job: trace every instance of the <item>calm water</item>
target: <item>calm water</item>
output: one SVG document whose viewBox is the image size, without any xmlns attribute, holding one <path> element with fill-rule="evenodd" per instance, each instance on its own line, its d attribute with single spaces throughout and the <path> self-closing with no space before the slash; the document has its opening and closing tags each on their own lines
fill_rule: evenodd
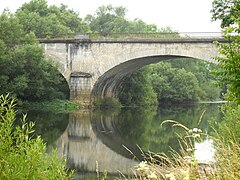
<svg viewBox="0 0 240 180">
<path fill-rule="evenodd" d="M 220 119 L 220 115 L 219 104 L 202 104 L 197 106 L 185 106 L 146 108 L 124 108 L 120 110 L 112 111 L 96 111 L 92 112 L 87 110 L 66 114 L 56 114 L 48 112 L 29 112 L 28 119 L 36 122 L 36 133 L 41 134 L 43 138 L 48 144 L 48 148 L 57 147 L 59 152 L 64 154 L 67 159 L 68 166 L 77 170 L 76 179 L 91 179 L 96 176 L 96 168 L 101 172 L 107 171 L 110 174 L 117 174 L 119 170 L 124 174 L 131 174 L 131 168 L 137 164 L 137 162 L 143 159 L 139 146 L 145 152 L 149 151 L 154 152 L 163 152 L 168 153 L 170 147 L 178 149 L 178 143 L 176 137 L 176 133 L 181 133 L 182 129 L 178 127 L 174 127 L 170 124 L 166 124 L 161 127 L 162 122 L 169 119 L 177 121 L 190 128 L 198 127 L 206 133 L 210 133 L 211 129 L 209 123 L 215 123 L 217 119 Z M 198 144 L 199 147 L 209 145 L 209 141 L 205 140 L 204 144 Z M 200 118 L 203 113 L 202 120 Z"/>
</svg>

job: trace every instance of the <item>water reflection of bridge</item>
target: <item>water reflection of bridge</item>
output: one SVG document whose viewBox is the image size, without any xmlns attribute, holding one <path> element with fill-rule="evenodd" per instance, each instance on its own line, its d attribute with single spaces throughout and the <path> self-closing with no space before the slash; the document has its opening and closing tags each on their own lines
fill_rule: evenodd
<svg viewBox="0 0 240 180">
<path fill-rule="evenodd" d="M 95 123 L 91 124 L 90 117 L 91 112 L 87 111 L 81 111 L 74 113 L 70 114 L 69 124 L 67 128 L 60 138 L 57 140 L 57 144 L 59 152 L 65 155 L 67 159 L 67 164 L 78 171 L 86 171 L 95 172 L 97 167 L 96 166 L 96 160 L 98 163 L 98 168 L 100 172 L 106 171 L 109 173 L 118 173 L 119 171 L 124 174 L 131 174 L 132 170 L 131 170 L 137 163 L 137 161 L 131 159 L 131 154 L 127 150 L 122 147 L 123 140 L 114 132 L 114 120 L 113 122 L 110 116 L 109 119 L 104 118 L 100 116 L 97 121 L 94 116 L 92 118 Z M 113 151 L 108 145 L 108 141 L 115 142 L 116 146 L 114 146 L 116 151 Z"/>
</svg>

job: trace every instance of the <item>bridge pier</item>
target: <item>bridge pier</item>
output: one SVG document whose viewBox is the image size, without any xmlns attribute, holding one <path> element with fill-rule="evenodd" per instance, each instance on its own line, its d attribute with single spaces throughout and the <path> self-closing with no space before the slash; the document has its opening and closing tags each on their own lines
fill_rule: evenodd
<svg viewBox="0 0 240 180">
<path fill-rule="evenodd" d="M 78 72 L 74 72 L 76 73 L 72 73 L 70 77 L 70 100 L 76 102 L 81 103 L 79 104 L 85 105 L 87 106 L 91 104 L 91 100 L 92 82 L 92 78 L 90 74 Z"/>
<path fill-rule="evenodd" d="M 81 104 L 82 105 L 87 106 L 91 105 L 91 93 L 89 92 L 78 92 L 76 95 L 76 92 L 70 91 L 70 101 L 76 102 Z"/>
</svg>

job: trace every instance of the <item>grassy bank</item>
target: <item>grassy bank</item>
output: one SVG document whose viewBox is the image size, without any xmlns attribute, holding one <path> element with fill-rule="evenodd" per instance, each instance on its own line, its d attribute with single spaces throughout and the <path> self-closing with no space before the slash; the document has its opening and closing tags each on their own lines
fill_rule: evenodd
<svg viewBox="0 0 240 180">
<path fill-rule="evenodd" d="M 75 111 L 81 108 L 83 108 L 84 107 L 80 104 L 66 100 L 61 100 L 57 99 L 52 101 L 34 102 L 23 102 L 22 108 L 23 107 L 24 109 L 33 110 L 40 110 L 56 112 L 70 112 Z"/>
</svg>

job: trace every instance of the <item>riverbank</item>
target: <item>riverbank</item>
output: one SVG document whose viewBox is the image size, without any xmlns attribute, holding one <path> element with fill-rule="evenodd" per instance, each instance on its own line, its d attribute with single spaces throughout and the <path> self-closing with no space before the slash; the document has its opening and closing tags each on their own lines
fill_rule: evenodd
<svg viewBox="0 0 240 180">
<path fill-rule="evenodd" d="M 52 101 L 32 102 L 23 102 L 21 107 L 24 109 L 33 110 L 40 110 L 47 111 L 58 112 L 65 113 L 72 112 L 78 110 L 82 108 L 84 108 L 81 104 L 77 103 L 67 100 L 61 100 L 57 99 Z"/>
</svg>

